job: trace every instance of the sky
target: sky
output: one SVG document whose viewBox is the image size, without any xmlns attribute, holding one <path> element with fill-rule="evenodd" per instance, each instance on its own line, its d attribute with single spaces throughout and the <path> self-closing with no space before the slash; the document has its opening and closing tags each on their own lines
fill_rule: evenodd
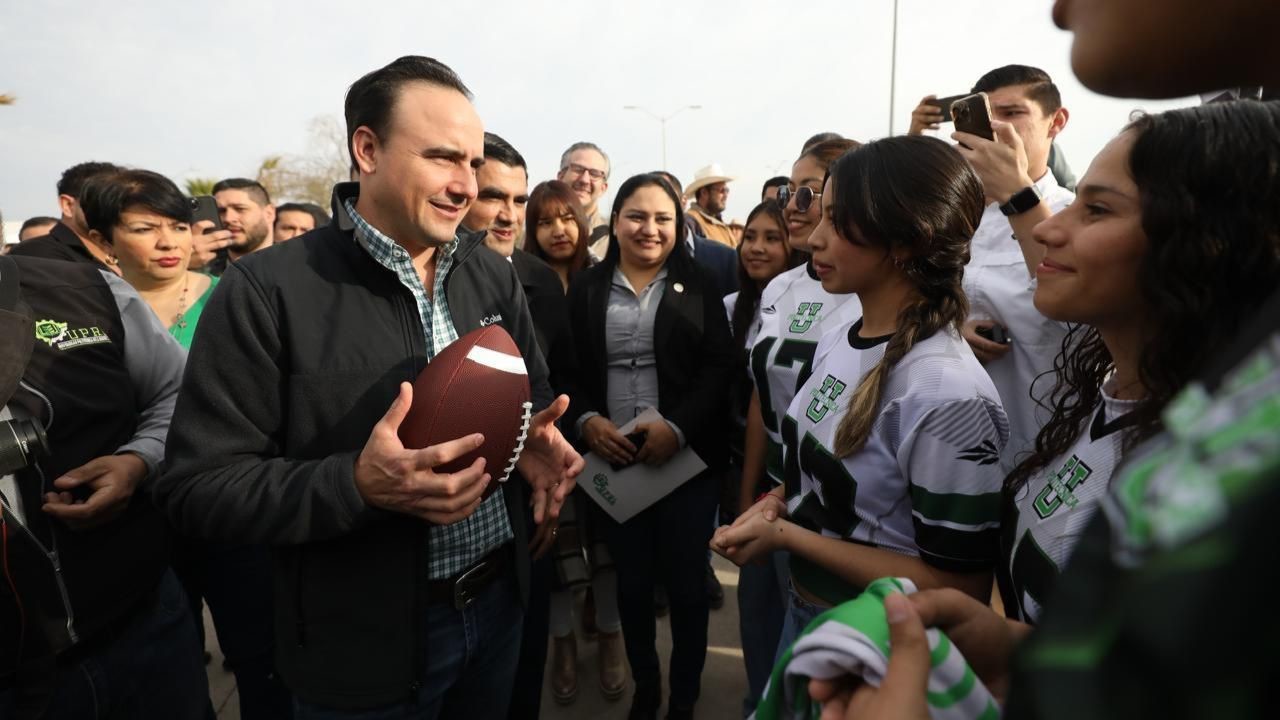
<svg viewBox="0 0 1280 720">
<path fill-rule="evenodd" d="M 57 215 L 55 184 L 62 170 L 80 161 L 101 160 L 159 171 L 179 183 L 191 177 L 252 176 L 265 156 L 307 152 L 309 125 L 319 116 L 341 117 L 344 91 L 356 78 L 405 54 L 430 55 L 453 67 L 471 89 L 486 129 L 506 137 L 529 161 L 531 185 L 554 176 L 562 149 L 579 139 L 599 143 L 613 159 L 611 184 L 662 166 L 662 125 L 647 114 L 622 109 L 635 104 L 661 116 L 697 103 L 666 122 L 667 168 L 687 184 L 697 168 L 716 162 L 735 178 L 725 219 L 744 218 L 757 201 L 763 180 L 788 173 L 807 136 L 829 130 L 863 141 L 905 131 L 912 109 L 923 95 L 964 93 L 985 71 L 1011 62 L 1043 67 L 1058 83 L 1071 118 L 1058 142 L 1078 176 L 1136 108 L 1153 112 L 1196 102 L 1109 99 L 1085 90 L 1069 71 L 1070 35 L 1052 26 L 1049 0 L 899 0 L 894 66 L 893 0 L 724 1 L 488 0 L 480 3 L 227 0 L 211 3 L 116 0 L 110 3 L 61 0 L 10 0 L 0 18 L 0 92 L 17 96 L 17 105 L 0 108 L 0 209 L 8 224 L 36 214 Z M 890 112 L 891 75 L 897 80 Z"/>
</svg>

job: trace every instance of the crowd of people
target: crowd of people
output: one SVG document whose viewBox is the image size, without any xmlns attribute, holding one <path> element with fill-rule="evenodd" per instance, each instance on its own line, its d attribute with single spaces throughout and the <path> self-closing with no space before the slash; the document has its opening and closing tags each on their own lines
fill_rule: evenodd
<svg viewBox="0 0 1280 720">
<path fill-rule="evenodd" d="M 0 265 L 0 501 L 0 718 L 210 718 L 203 616 L 207 606 L 245 718 L 538 718 L 545 687 L 558 705 L 575 703 L 584 677 L 638 718 L 692 718 L 699 700 L 711 612 L 725 602 L 710 555 L 737 563 L 745 717 L 800 718 L 1259 716 L 1266 714 L 1275 628 L 1265 607 L 1280 454 L 1280 105 L 1219 87 L 1280 84 L 1273 52 L 1238 35 L 1280 30 L 1280 15 L 1269 3 L 1226 0 L 1209 23 L 1194 3 L 1060 3 L 1053 17 L 1076 34 L 1072 65 L 1087 87 L 1118 95 L 1212 94 L 1202 106 L 1134 116 L 1075 178 L 1054 140 L 1068 130 L 1068 101 L 1042 69 L 1011 64 L 982 73 L 971 88 L 990 104 L 990 131 L 934 137 L 950 118 L 932 94 L 919 101 L 907 135 L 874 139 L 816 133 L 739 226 L 723 217 L 733 178 L 712 162 L 685 184 L 665 169 L 624 178 L 603 208 L 612 179 L 608 153 L 592 141 L 570 144 L 555 176 L 535 183 L 519 150 L 483 126 L 464 81 L 439 60 L 407 55 L 354 81 L 344 99 L 352 178 L 334 186 L 331 207 L 275 202 L 260 182 L 230 177 L 213 186 L 216 222 L 164 175 L 92 161 L 66 169 L 56 187 L 60 217 L 30 217 Z M 475 433 L 425 448 L 405 448 L 399 435 L 419 372 L 459 336 L 493 323 L 506 329 L 524 356 L 535 410 L 510 483 L 482 461 L 445 471 L 484 440 Z M 622 523 L 587 496 L 583 456 L 662 469 L 687 450 L 706 467 Z M 671 656 L 657 652 L 657 617 L 670 616 Z M 596 642 L 597 667 L 584 673 L 578 642 Z M 968 663 L 949 664 L 940 629 Z"/>
</svg>

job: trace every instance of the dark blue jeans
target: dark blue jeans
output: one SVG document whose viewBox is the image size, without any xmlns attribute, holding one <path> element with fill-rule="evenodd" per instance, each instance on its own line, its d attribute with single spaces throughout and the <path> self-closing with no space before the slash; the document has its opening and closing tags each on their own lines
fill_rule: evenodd
<svg viewBox="0 0 1280 720">
<path fill-rule="evenodd" d="M 498 720 L 505 718 L 519 656 L 523 618 L 513 571 L 508 576 L 497 579 L 479 593 L 471 605 L 459 612 L 450 604 L 434 604 L 427 607 L 428 665 L 421 690 L 411 702 L 365 711 L 346 711 L 325 708 L 294 698 L 294 717 L 300 720 L 426 720 L 463 718 L 467 720 Z"/>
<path fill-rule="evenodd" d="M 171 571 L 165 571 L 153 595 L 106 644 L 83 652 L 75 661 L 58 663 L 50 704 L 43 720 L 81 720 L 85 718 L 104 720 L 149 720 L 155 718 L 171 718 L 175 720 L 203 720 L 209 704 L 207 681 L 197 637 L 182 588 Z M 0 692 L 0 718 L 9 718 L 20 711 L 11 705 L 19 700 Z"/>
<path fill-rule="evenodd" d="M 748 682 L 748 693 L 744 700 L 743 718 L 752 714 L 762 695 L 773 668 L 773 662 L 784 623 L 788 599 L 787 556 L 785 552 L 766 554 L 763 565 L 749 563 L 740 568 L 737 596 L 739 605 L 739 621 L 745 668 Z"/>
<path fill-rule="evenodd" d="M 718 490 L 711 473 L 702 473 L 621 525 L 608 519 L 604 522 L 610 550 L 615 562 L 618 580 L 618 603 L 628 661 L 638 688 L 655 687 L 660 683 L 661 667 L 656 648 L 656 624 L 653 607 L 654 586 L 660 582 L 667 589 L 673 643 L 669 675 L 671 704 L 692 707 L 700 692 L 700 678 L 706 658 L 709 608 L 706 586 L 706 549 L 710 540 Z"/>
</svg>

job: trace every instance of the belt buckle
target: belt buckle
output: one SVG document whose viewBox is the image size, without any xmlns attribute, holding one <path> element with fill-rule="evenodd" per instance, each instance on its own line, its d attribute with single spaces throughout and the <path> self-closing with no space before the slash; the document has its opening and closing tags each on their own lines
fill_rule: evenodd
<svg viewBox="0 0 1280 720">
<path fill-rule="evenodd" d="M 477 576 L 482 576 L 489 568 L 489 563 L 483 560 L 461 574 L 454 583 L 453 590 L 453 602 L 455 609 L 461 611 L 470 606 L 475 601 L 476 596 L 471 590 L 469 584 Z"/>
</svg>

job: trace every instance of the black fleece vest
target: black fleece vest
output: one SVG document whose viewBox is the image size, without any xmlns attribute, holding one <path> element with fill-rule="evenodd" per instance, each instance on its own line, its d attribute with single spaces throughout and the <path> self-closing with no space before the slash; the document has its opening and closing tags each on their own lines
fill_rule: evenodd
<svg viewBox="0 0 1280 720">
<path fill-rule="evenodd" d="M 45 426 L 51 453 L 18 475 L 28 528 L 40 545 L 25 534 L 10 532 L 10 569 L 26 605 L 33 599 L 38 608 L 28 608 L 27 615 L 61 619 L 67 610 L 54 576 L 53 561 L 44 552 L 56 552 L 72 612 L 69 632 L 61 622 L 46 625 L 44 630 L 64 633 L 65 637 L 48 637 L 50 646 L 61 651 L 73 640 L 86 645 L 116 625 L 150 595 L 167 564 L 165 525 L 144 485 L 137 488 L 126 512 L 108 524 L 84 531 L 73 530 L 41 511 L 41 493 L 50 491 L 55 479 L 95 458 L 111 455 L 134 435 L 139 419 L 135 389 L 124 359 L 125 329 L 112 292 L 98 269 L 92 265 L 18 257 L 23 301 L 31 310 L 37 340 L 22 383 L 10 403 Z M 27 635 L 38 631 L 28 624 Z"/>
</svg>

